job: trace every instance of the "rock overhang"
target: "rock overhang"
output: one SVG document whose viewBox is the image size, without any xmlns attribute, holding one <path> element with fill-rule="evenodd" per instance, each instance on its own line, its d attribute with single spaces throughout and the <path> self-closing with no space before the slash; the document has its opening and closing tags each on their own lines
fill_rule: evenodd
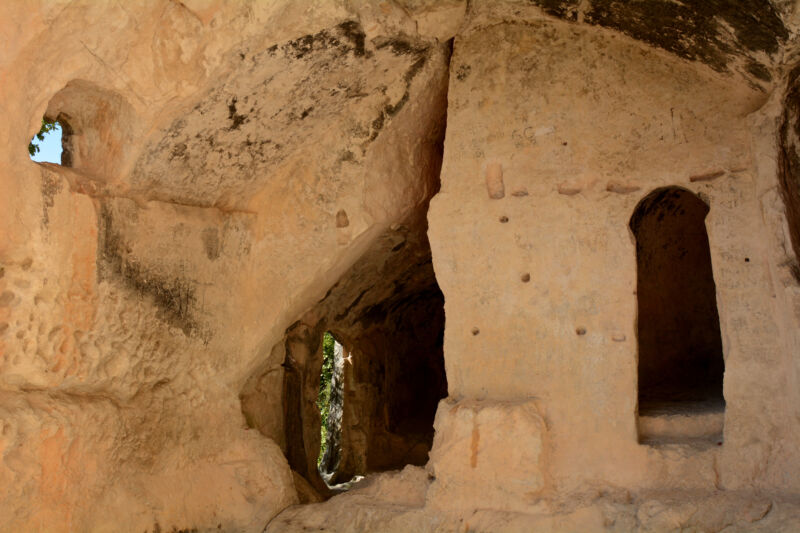
<svg viewBox="0 0 800 533">
<path fill-rule="evenodd" d="M 790 40 L 791 32 L 786 22 L 789 16 L 790 5 L 766 0 L 691 0 L 685 1 L 663 0 L 638 0 L 630 2 L 615 0 L 529 0 L 529 4 L 538 6 L 546 14 L 563 20 L 611 29 L 687 60 L 699 62 L 720 73 L 735 73 L 754 87 L 768 90 L 772 84 L 783 47 Z"/>
</svg>

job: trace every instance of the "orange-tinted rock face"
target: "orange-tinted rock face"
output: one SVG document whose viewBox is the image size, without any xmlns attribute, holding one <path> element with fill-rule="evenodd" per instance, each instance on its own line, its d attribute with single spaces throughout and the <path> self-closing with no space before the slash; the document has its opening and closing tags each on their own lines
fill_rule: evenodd
<svg viewBox="0 0 800 533">
<path fill-rule="evenodd" d="M 783 0 L 684 2 L 389 0 L 366 2 L 159 0 L 145 4 L 50 1 L 4 3 L 0 9 L 0 151 L 0 531 L 244 531 L 321 529 L 351 531 L 720 530 L 726 527 L 792 531 L 800 528 L 800 508 L 791 500 L 800 488 L 800 298 L 798 284 L 797 5 Z M 318 473 L 320 336 L 330 330 L 344 346 L 341 454 L 333 481 L 369 474 L 348 493 L 333 497 Z M 45 115 L 65 125 L 64 166 L 32 163 L 24 149 Z M 637 209 L 657 190 L 681 191 L 695 203 L 634 223 Z M 705 409 L 693 392 L 713 390 L 714 409 Z M 676 397 L 658 397 L 658 391 L 689 383 Z M 645 403 L 689 399 L 673 410 Z"/>
</svg>

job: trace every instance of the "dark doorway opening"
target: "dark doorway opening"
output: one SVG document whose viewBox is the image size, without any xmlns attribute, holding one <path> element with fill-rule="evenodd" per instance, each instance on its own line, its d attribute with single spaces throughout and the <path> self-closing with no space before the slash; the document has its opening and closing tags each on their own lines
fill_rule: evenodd
<svg viewBox="0 0 800 533">
<path fill-rule="evenodd" d="M 279 443 L 295 476 L 295 483 L 301 503 L 320 501 L 341 490 L 346 490 L 352 481 L 372 473 L 426 464 L 434 435 L 433 424 L 439 401 L 448 395 L 443 348 L 445 317 L 443 296 L 434 273 L 425 212 L 421 210 L 400 223 L 388 228 L 376 238 L 371 247 L 332 285 L 328 293 L 286 330 L 283 340 L 271 348 L 268 362 L 249 379 L 241 395 L 243 413 L 248 424 Z M 278 390 L 280 405 L 274 405 Z"/>
<path fill-rule="evenodd" d="M 384 300 L 369 304 L 340 326 L 357 333 L 345 345 L 344 381 L 340 460 L 330 481 L 340 483 L 358 475 L 401 468 L 408 464 L 422 466 L 427 462 L 434 435 L 433 424 L 438 402 L 447 395 L 447 381 L 445 373 L 443 350 L 444 320 L 444 298 L 435 281 L 430 263 L 417 265 L 418 274 L 393 282 L 394 292 Z"/>
<path fill-rule="evenodd" d="M 655 189 L 639 203 L 630 221 L 630 227 L 636 239 L 638 316 L 637 325 L 638 349 L 638 394 L 640 418 L 662 414 L 721 413 L 724 409 L 723 386 L 724 361 L 708 237 L 705 226 L 709 206 L 692 192 L 677 187 Z M 670 436 L 695 436 L 688 427 L 667 430 Z M 709 426 L 701 430 L 704 435 L 713 429 Z M 643 430 L 640 422 L 640 437 L 648 437 Z M 716 423 L 712 433 L 717 434 Z"/>
</svg>

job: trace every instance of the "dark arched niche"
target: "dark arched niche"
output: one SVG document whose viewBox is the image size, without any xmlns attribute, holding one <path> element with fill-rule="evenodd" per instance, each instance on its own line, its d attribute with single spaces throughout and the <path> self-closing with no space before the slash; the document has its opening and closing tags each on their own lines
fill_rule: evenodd
<svg viewBox="0 0 800 533">
<path fill-rule="evenodd" d="M 724 408 L 722 391 L 724 364 L 715 286 L 705 221 L 709 206 L 693 193 L 679 187 L 667 187 L 654 190 L 639 203 L 629 222 L 636 240 L 638 313 L 637 327 L 638 345 L 638 393 L 640 414 L 651 408 L 663 408 L 664 404 Z"/>
</svg>

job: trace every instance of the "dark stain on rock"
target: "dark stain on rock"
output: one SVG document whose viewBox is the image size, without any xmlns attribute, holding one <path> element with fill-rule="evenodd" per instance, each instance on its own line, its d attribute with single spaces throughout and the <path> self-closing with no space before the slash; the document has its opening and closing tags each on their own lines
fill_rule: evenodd
<svg viewBox="0 0 800 533">
<path fill-rule="evenodd" d="M 284 44 L 280 47 L 286 57 L 294 59 L 302 59 L 314 52 L 332 48 L 341 48 L 343 53 L 353 52 L 354 56 L 361 57 L 367 55 L 365 48 L 365 35 L 359 23 L 354 21 L 347 21 L 337 26 L 333 31 L 323 30 L 314 34 L 309 34 Z M 270 55 L 274 56 L 278 48 L 276 44 L 267 50 Z"/>
<path fill-rule="evenodd" d="M 237 98 L 234 96 L 231 101 L 228 105 L 228 109 L 229 113 L 228 118 L 233 122 L 229 129 L 234 130 L 238 129 L 247 119 L 246 115 L 237 114 L 237 107 L 236 109 Z"/>
<path fill-rule="evenodd" d="M 471 71 L 471 67 L 468 65 L 460 65 L 456 70 L 456 79 L 459 81 L 464 81 L 469 75 Z"/>
<path fill-rule="evenodd" d="M 199 533 L 199 530 L 196 528 L 182 528 L 180 529 L 174 526 L 167 533 Z M 154 525 L 152 533 L 161 533 L 163 531 L 157 521 Z"/>
<path fill-rule="evenodd" d="M 405 39 L 397 38 L 386 38 L 377 40 L 375 45 L 377 49 L 382 49 L 390 46 L 391 51 L 396 55 L 418 55 L 422 53 L 427 49 L 423 46 L 418 46 Z"/>
<path fill-rule="evenodd" d="M 359 23 L 355 21 L 347 21 L 340 24 L 333 31 L 323 30 L 314 34 L 309 34 L 288 42 L 280 47 L 286 56 L 295 59 L 302 59 L 313 52 L 333 48 L 341 48 L 344 53 L 352 52 L 357 57 L 366 56 L 365 41 L 366 37 Z M 270 55 L 275 55 L 278 49 L 276 44 L 267 50 Z M 343 44 L 342 40 L 348 42 Z"/>
<path fill-rule="evenodd" d="M 129 248 L 119 231 L 115 228 L 112 210 L 106 203 L 102 203 L 99 214 L 97 268 L 98 282 L 115 280 L 120 282 L 129 289 L 143 296 L 151 298 L 159 310 L 158 317 L 165 322 L 182 330 L 187 337 L 198 332 L 198 326 L 191 312 L 196 303 L 196 283 L 187 279 L 177 278 L 169 278 L 142 265 L 128 252 Z"/>
<path fill-rule="evenodd" d="M 54 198 L 61 190 L 63 185 L 60 179 L 52 175 L 47 171 L 43 170 L 41 175 L 42 177 L 41 191 L 42 195 L 42 207 L 43 211 L 42 216 L 42 222 L 45 227 L 47 227 L 49 223 L 49 209 L 54 206 Z"/>
<path fill-rule="evenodd" d="M 372 122 L 372 127 L 375 131 L 374 135 L 377 136 L 377 132 L 381 130 L 384 124 L 384 116 L 385 115 L 381 114 Z"/>
<path fill-rule="evenodd" d="M 344 35 L 351 43 L 353 47 L 354 56 L 361 57 L 365 55 L 365 34 L 360 24 L 355 21 L 347 21 L 342 23 L 338 26 Z"/>
<path fill-rule="evenodd" d="M 788 32 L 774 6 L 767 0 L 685 0 L 679 3 L 668 0 L 643 0 L 635 2 L 624 2 L 620 0 L 592 0 L 591 7 L 584 17 L 587 22 L 616 30 L 687 59 L 701 61 L 717 71 L 725 71 L 734 55 L 748 56 L 752 53 L 775 54 L 788 36 Z M 766 80 L 766 67 L 750 57 L 748 62 L 747 71 L 759 79 Z M 728 28 L 733 30 L 735 43 L 730 41 Z M 554 10 L 551 14 L 565 18 Z"/>
<path fill-rule="evenodd" d="M 289 42 L 284 46 L 284 50 L 287 51 L 292 50 L 294 59 L 301 59 L 306 55 L 313 51 L 315 38 L 316 38 L 321 34 L 313 35 L 309 34 Z"/>
<path fill-rule="evenodd" d="M 380 89 L 367 81 L 357 59 L 363 56 L 365 61 L 370 61 L 372 45 L 366 47 L 366 37 L 358 22 L 348 21 L 336 26 L 267 48 L 256 54 L 248 53 L 245 68 L 255 76 L 263 75 L 264 82 L 250 90 L 226 82 L 214 89 L 185 119 L 175 120 L 155 147 L 146 150 L 137 161 L 131 181 L 141 185 L 151 184 L 172 190 L 167 173 L 174 173 L 178 181 L 198 185 L 193 189 L 181 189 L 181 199 L 195 205 L 213 205 L 213 195 L 221 195 L 262 178 L 264 167 L 276 168 L 305 137 L 287 133 L 301 121 L 318 120 L 319 108 L 348 104 L 343 98 L 362 98 Z M 401 85 L 394 100 L 386 99 L 372 109 L 369 119 L 356 121 L 352 129 L 344 134 L 352 137 L 347 161 L 358 162 L 369 145 L 408 102 L 411 83 L 425 67 L 429 54 L 425 44 L 396 42 L 390 49 L 411 54 L 396 57 L 403 72 L 390 82 Z M 298 104 L 281 107 L 275 105 L 264 87 L 273 79 L 272 66 L 288 69 L 309 69 L 305 79 L 297 79 L 288 91 Z M 334 83 L 322 74 L 336 71 L 353 73 Z M 217 114 L 228 119 L 212 124 L 200 117 Z M 218 154 L 212 166 L 208 158 L 191 155 L 211 152 Z M 263 137 L 274 134 L 283 137 L 270 140 Z M 162 165 L 169 167 L 168 171 L 154 170 Z M 231 130 L 245 135 L 230 137 Z M 252 157 L 235 157 L 244 151 Z M 381 55 L 392 54 L 389 47 Z M 262 65 L 272 65 L 265 71 Z"/>
<path fill-rule="evenodd" d="M 579 0 L 528 0 L 533 4 L 538 6 L 549 15 L 564 19 L 573 21 L 577 20 L 577 15 Z"/>
<path fill-rule="evenodd" d="M 398 101 L 393 104 L 386 104 L 381 113 L 371 124 L 371 133 L 368 142 L 375 140 L 379 133 L 386 123 L 386 119 L 395 116 L 404 106 L 408 101 L 410 97 L 410 85 L 412 81 L 424 66 L 427 61 L 426 49 L 415 49 L 420 56 L 409 68 L 404 74 L 403 78 L 406 84 L 406 88 L 403 95 Z"/>
<path fill-rule="evenodd" d="M 221 246 L 218 229 L 215 227 L 208 227 L 202 231 L 201 237 L 208 259 L 215 260 L 219 257 L 221 250 Z"/>
<path fill-rule="evenodd" d="M 425 56 L 423 50 L 420 54 L 417 60 L 413 63 L 409 69 L 404 75 L 404 79 L 408 84 L 412 81 L 421 70 L 424 66 L 427 60 L 427 56 Z"/>
<path fill-rule="evenodd" d="M 394 104 L 389 104 L 384 107 L 384 112 L 387 116 L 391 117 L 397 114 L 408 101 L 409 99 L 409 93 L 407 90 L 399 101 Z"/>
<path fill-rule="evenodd" d="M 171 158 L 176 158 L 185 157 L 187 150 L 187 146 L 185 142 L 176 144 L 171 153 Z M 235 111 L 235 106 L 234 109 Z"/>
<path fill-rule="evenodd" d="M 767 82 L 772 81 L 772 76 L 768 69 L 763 65 L 754 60 L 750 59 L 747 62 L 745 69 L 753 76 L 757 79 Z"/>
</svg>

